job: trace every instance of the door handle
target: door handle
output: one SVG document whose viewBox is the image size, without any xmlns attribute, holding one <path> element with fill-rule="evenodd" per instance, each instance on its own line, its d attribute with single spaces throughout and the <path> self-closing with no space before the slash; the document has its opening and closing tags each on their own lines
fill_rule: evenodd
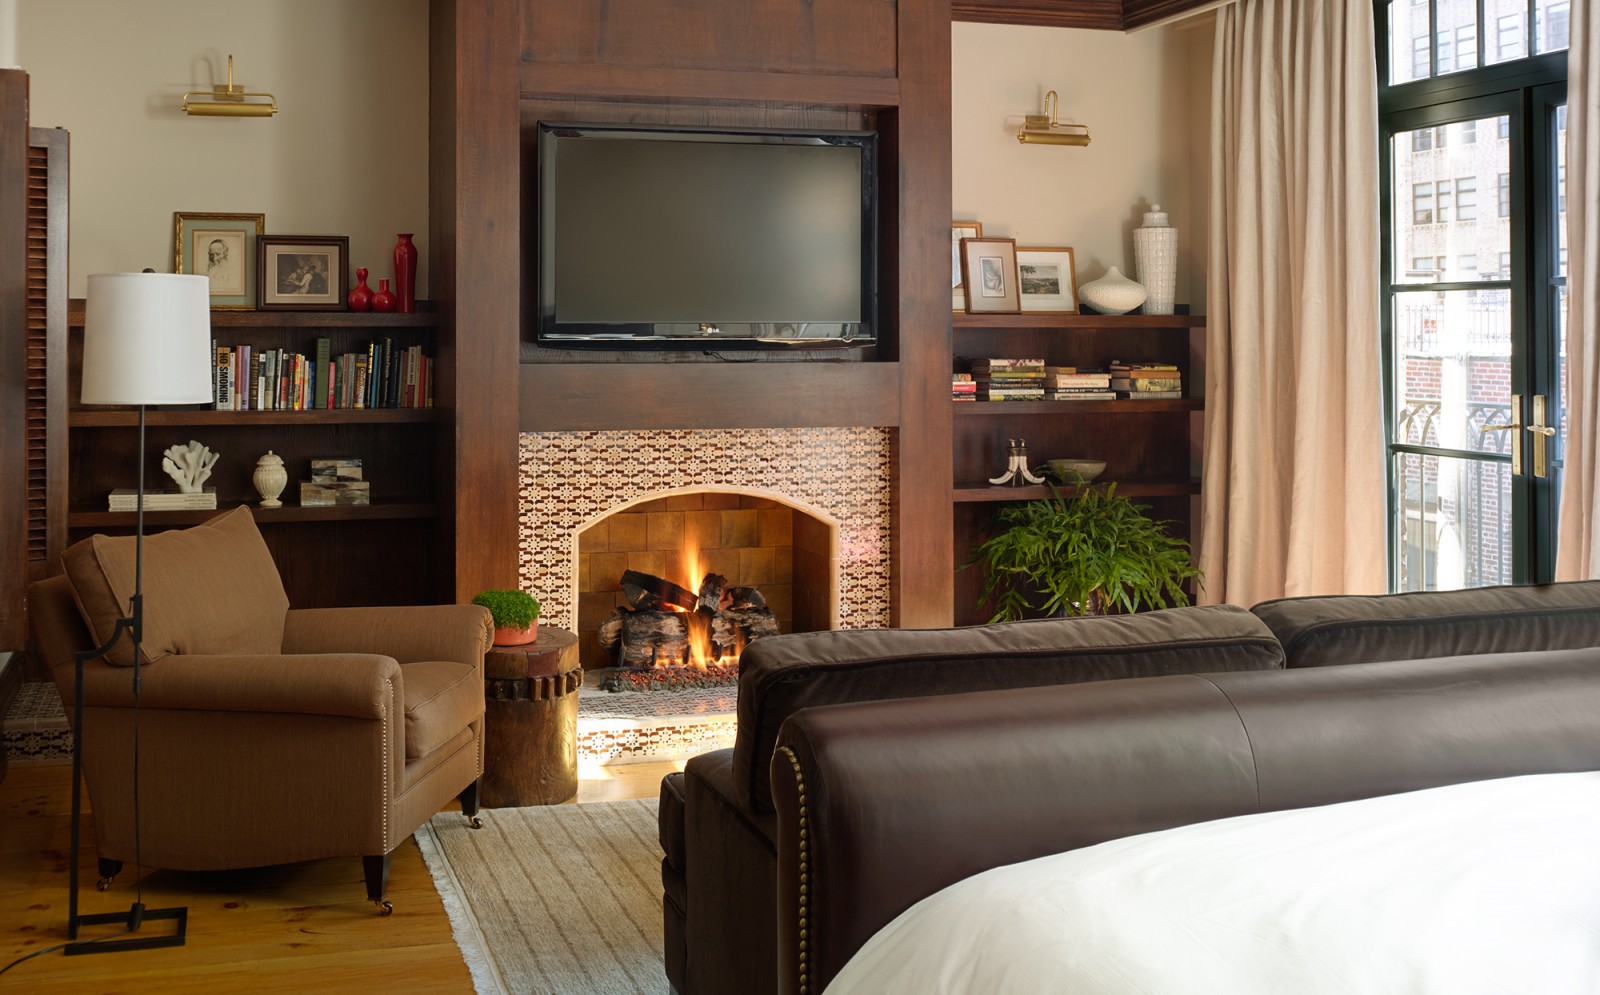
<svg viewBox="0 0 1600 995">
<path fill-rule="evenodd" d="M 1523 427 L 1521 419 L 1522 403 L 1522 395 L 1513 393 L 1510 409 L 1510 423 L 1502 426 L 1485 426 L 1482 431 L 1487 432 L 1509 431 L 1513 475 L 1518 475 L 1523 472 L 1521 431 Z M 1537 445 L 1542 445 L 1542 437 L 1537 437 Z"/>
<path fill-rule="evenodd" d="M 1534 435 L 1533 444 L 1533 470 L 1536 477 L 1547 477 L 1549 468 L 1548 454 L 1549 440 L 1556 435 L 1556 429 L 1546 423 L 1546 395 L 1533 395 L 1533 424 L 1527 426 L 1527 430 Z"/>
</svg>

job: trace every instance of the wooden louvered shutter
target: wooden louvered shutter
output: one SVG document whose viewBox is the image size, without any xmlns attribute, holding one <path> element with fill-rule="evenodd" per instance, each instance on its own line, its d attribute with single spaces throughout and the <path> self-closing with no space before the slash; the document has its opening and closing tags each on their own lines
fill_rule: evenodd
<svg viewBox="0 0 1600 995">
<path fill-rule="evenodd" d="M 65 471 L 66 431 L 65 375 L 67 306 L 67 133 L 60 129 L 31 129 L 27 183 L 27 239 L 26 408 L 25 429 L 27 492 L 26 551 L 29 581 L 57 573 L 66 533 Z"/>
</svg>

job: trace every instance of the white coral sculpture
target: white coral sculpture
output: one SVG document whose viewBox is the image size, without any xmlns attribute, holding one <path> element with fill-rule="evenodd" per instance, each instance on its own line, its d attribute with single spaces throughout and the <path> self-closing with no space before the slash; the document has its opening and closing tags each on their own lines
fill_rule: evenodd
<svg viewBox="0 0 1600 995">
<path fill-rule="evenodd" d="M 209 477 L 219 456 L 197 441 L 191 440 L 186 447 L 175 445 L 165 451 L 161 467 L 179 486 L 179 490 L 184 493 L 197 493 L 201 491 L 203 482 Z"/>
</svg>

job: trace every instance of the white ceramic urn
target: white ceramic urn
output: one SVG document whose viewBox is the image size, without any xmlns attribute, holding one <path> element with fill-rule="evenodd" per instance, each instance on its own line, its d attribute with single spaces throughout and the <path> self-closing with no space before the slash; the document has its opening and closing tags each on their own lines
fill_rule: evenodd
<svg viewBox="0 0 1600 995">
<path fill-rule="evenodd" d="M 1153 210 L 1144 214 L 1143 224 L 1133 231 L 1137 273 L 1139 281 L 1149 293 L 1143 304 L 1145 314 L 1173 314 L 1175 310 L 1175 285 L 1178 231 L 1168 223 L 1168 217 L 1159 204 L 1154 204 Z"/>
<path fill-rule="evenodd" d="M 1142 285 L 1123 276 L 1117 267 L 1112 266 L 1103 277 L 1079 288 L 1079 298 L 1101 314 L 1124 314 L 1137 308 L 1146 301 L 1147 291 Z"/>
<path fill-rule="evenodd" d="M 252 482 L 261 497 L 260 508 L 277 508 L 283 505 L 278 498 L 287 485 L 287 474 L 282 457 L 270 451 L 259 459 L 252 476 Z"/>
</svg>

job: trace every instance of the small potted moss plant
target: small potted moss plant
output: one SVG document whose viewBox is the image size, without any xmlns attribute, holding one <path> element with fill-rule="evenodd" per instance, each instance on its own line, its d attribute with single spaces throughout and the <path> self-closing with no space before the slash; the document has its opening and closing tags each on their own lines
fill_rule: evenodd
<svg viewBox="0 0 1600 995">
<path fill-rule="evenodd" d="M 1001 509 L 995 518 L 1002 530 L 976 548 L 974 559 L 963 566 L 981 565 L 986 569 L 982 597 L 996 609 L 991 621 L 1011 621 L 1032 613 L 1050 616 L 1101 614 L 1189 604 L 1183 583 L 1201 576 L 1191 562 L 1188 543 L 1167 533 L 1164 523 L 1146 516 L 1147 508 L 1115 493 L 1115 484 L 1093 487 L 1078 477 L 1074 493 L 1065 494 L 1050 485 L 1051 497 Z"/>
<path fill-rule="evenodd" d="M 539 602 L 528 593 L 518 590 L 487 590 L 475 596 L 470 603 L 485 607 L 490 611 L 495 629 L 493 643 L 498 646 L 512 646 L 530 643 L 537 638 L 537 621 L 541 608 Z"/>
</svg>

